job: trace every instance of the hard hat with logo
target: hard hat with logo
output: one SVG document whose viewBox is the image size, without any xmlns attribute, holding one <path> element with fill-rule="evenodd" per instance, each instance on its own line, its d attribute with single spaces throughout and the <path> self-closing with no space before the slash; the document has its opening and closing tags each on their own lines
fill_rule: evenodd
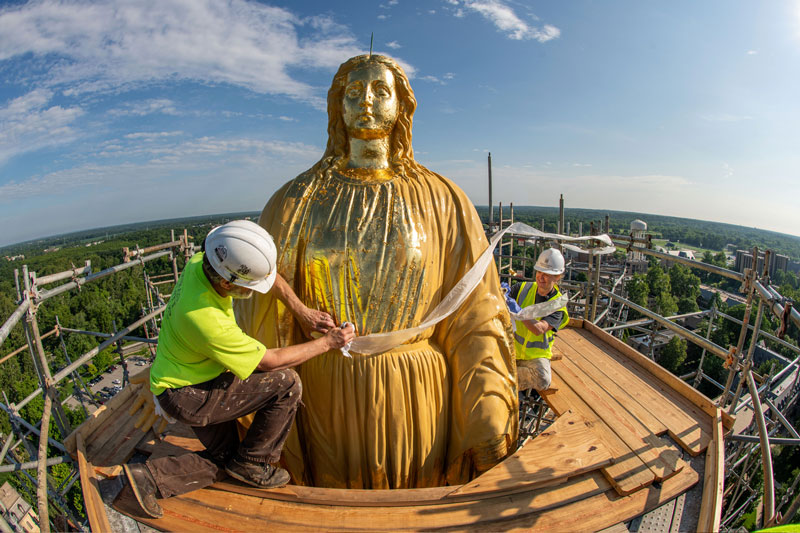
<svg viewBox="0 0 800 533">
<path fill-rule="evenodd" d="M 205 252 L 211 265 L 220 276 L 233 284 L 251 289 L 265 294 L 273 285 L 277 275 L 277 251 L 273 240 L 267 231 L 257 224 L 246 220 L 235 220 L 227 223 L 212 230 L 205 239 Z"/>
<path fill-rule="evenodd" d="M 559 275 L 564 273 L 565 265 L 565 261 L 561 252 L 557 249 L 553 248 L 549 248 L 540 254 L 534 267 L 535 270 L 546 274 Z"/>
</svg>

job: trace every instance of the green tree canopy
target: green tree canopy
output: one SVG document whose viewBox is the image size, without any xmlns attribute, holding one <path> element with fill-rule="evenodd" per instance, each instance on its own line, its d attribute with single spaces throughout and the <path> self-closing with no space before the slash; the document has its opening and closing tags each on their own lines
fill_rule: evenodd
<svg viewBox="0 0 800 533">
<path fill-rule="evenodd" d="M 660 356 L 659 363 L 665 368 L 669 370 L 673 373 L 678 374 L 683 363 L 687 356 L 687 345 L 686 341 L 676 334 L 670 340 L 665 347 L 664 347 Z"/>
<path fill-rule="evenodd" d="M 678 299 L 687 298 L 695 301 L 700 295 L 700 278 L 696 275 L 686 266 L 679 264 L 675 264 L 669 270 L 669 275 L 671 291 L 672 295 Z"/>
<path fill-rule="evenodd" d="M 646 276 L 650 291 L 650 296 L 657 297 L 664 292 L 671 293 L 670 279 L 659 265 L 653 265 L 648 270 Z"/>
<path fill-rule="evenodd" d="M 648 296 L 650 292 L 650 287 L 644 274 L 635 274 L 631 279 L 627 281 L 625 286 L 628 295 L 628 299 L 639 305 L 646 307 L 648 302 Z"/>
</svg>

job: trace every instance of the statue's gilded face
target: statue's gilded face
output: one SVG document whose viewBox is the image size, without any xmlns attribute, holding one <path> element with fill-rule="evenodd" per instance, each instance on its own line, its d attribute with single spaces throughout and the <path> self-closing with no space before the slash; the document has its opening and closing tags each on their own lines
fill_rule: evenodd
<svg viewBox="0 0 800 533">
<path fill-rule="evenodd" d="M 399 106 L 395 88 L 394 76 L 390 70 L 380 64 L 368 64 L 349 72 L 343 99 L 343 118 L 349 135 L 362 139 L 374 139 L 386 137 L 391 133 L 398 116 Z"/>
</svg>

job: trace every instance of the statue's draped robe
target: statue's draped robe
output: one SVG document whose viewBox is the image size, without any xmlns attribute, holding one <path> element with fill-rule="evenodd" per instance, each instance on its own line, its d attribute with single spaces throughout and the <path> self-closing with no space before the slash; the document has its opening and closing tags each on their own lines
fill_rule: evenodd
<svg viewBox="0 0 800 533">
<path fill-rule="evenodd" d="M 314 358 L 297 368 L 303 382 L 303 404 L 282 457 L 296 482 L 317 486 L 357 488 L 409 488 L 461 483 L 504 456 L 515 445 L 518 417 L 515 362 L 507 334 L 510 323 L 493 263 L 483 279 L 463 305 L 444 321 L 388 352 L 346 358 L 337 349 Z M 361 335 L 393 331 L 418 325 L 451 289 L 488 245 L 477 213 L 465 194 L 449 180 L 426 170 L 419 176 L 402 175 L 381 181 L 353 179 L 334 171 L 325 176 L 308 172 L 284 185 L 267 203 L 259 222 L 276 239 L 279 271 L 307 306 L 329 312 L 337 322 L 352 321 Z M 305 341 L 293 315 L 270 293 L 237 302 L 237 317 L 244 330 L 272 348 Z"/>
</svg>

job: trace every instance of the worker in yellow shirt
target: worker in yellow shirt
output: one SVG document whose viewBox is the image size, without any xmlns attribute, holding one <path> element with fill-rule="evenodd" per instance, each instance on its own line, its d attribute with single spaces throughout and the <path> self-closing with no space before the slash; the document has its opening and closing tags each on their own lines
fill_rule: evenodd
<svg viewBox="0 0 800 533">
<path fill-rule="evenodd" d="M 148 515 L 157 518 L 163 514 L 157 498 L 166 498 L 211 485 L 221 469 L 233 478 L 260 488 L 279 487 L 289 482 L 289 472 L 271 464 L 277 462 L 295 415 L 302 391 L 299 377 L 291 368 L 327 351 L 343 348 L 355 337 L 353 326 L 337 327 L 330 315 L 306 307 L 277 272 L 277 252 L 271 236 L 257 224 L 244 220 L 230 222 L 213 230 L 206 238 L 205 250 L 190 259 L 177 283 L 164 313 L 155 360 L 151 368 L 149 385 L 158 411 L 191 427 L 206 449 L 201 453 L 167 457 L 124 466 L 126 477 L 139 503 Z M 251 297 L 254 291 L 264 293 L 274 290 L 278 297 L 292 312 L 307 335 L 316 330 L 325 335 L 302 344 L 267 350 L 263 344 L 244 333 L 235 322 L 231 299 Z M 235 419 L 254 412 L 255 418 L 243 440 L 239 441 Z"/>
</svg>

